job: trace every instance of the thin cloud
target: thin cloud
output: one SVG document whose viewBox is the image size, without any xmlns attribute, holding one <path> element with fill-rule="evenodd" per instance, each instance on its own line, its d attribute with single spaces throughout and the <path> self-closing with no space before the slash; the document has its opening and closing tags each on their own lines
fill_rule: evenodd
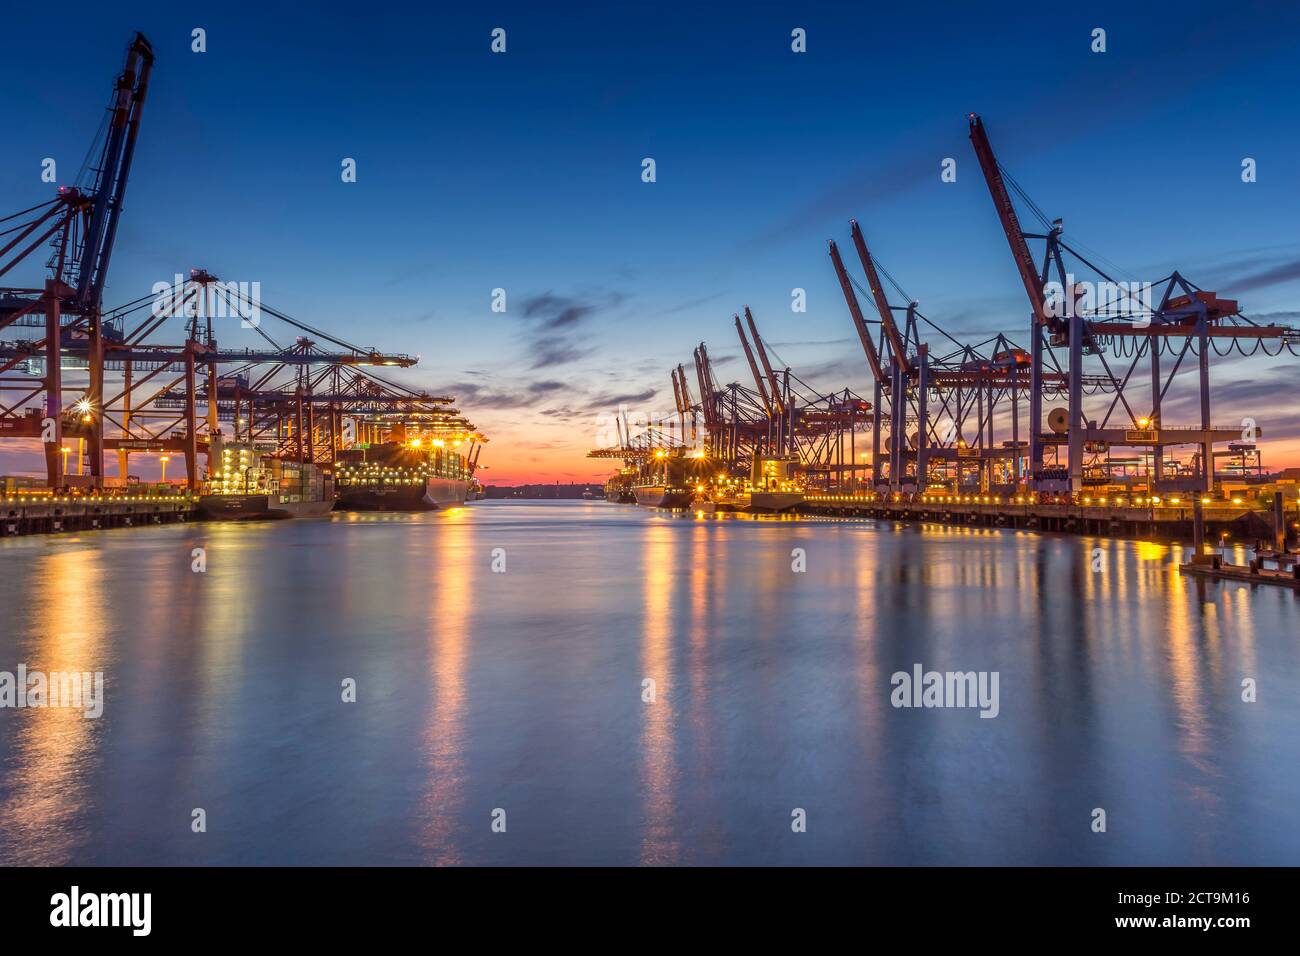
<svg viewBox="0 0 1300 956">
<path fill-rule="evenodd" d="M 1300 279 L 1300 260 L 1293 260 L 1252 274 L 1232 279 L 1228 279 L 1221 283 L 1225 290 L 1237 294 L 1283 284 Z"/>
<path fill-rule="evenodd" d="M 563 365 L 576 361 L 594 352 L 594 348 L 581 348 L 561 337 L 549 337 L 532 343 L 532 356 L 529 368 L 535 370 Z"/>
<path fill-rule="evenodd" d="M 608 291 L 586 296 L 557 294 L 548 291 L 524 298 L 519 315 L 527 330 L 530 370 L 546 369 L 573 363 L 593 353 L 594 349 L 583 344 L 586 340 L 584 327 L 588 319 L 600 311 L 615 308 L 627 298 L 621 291 Z"/>
<path fill-rule="evenodd" d="M 548 293 L 531 297 L 525 300 L 523 306 L 523 315 L 526 319 L 539 320 L 542 327 L 548 330 L 559 330 L 578 324 L 587 316 L 593 313 L 596 308 L 594 303 L 580 301 L 570 297 L 553 295 Z"/>
</svg>

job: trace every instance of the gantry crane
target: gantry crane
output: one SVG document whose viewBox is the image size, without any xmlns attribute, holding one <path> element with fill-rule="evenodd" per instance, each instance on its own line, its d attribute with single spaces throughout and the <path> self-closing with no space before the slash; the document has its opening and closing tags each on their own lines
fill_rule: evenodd
<svg viewBox="0 0 1300 956">
<path fill-rule="evenodd" d="M 850 233 L 868 281 L 870 295 L 878 313 L 879 339 L 874 339 L 854 291 L 856 284 L 846 269 L 834 241 L 829 242 L 831 259 L 875 381 L 879 412 L 873 422 L 873 480 L 879 489 L 895 492 L 916 492 L 937 484 L 953 484 L 955 489 L 1014 492 L 1023 476 L 1024 443 L 1020 437 L 1018 409 L 1022 393 L 1028 390 L 1028 354 L 1000 333 L 975 345 L 963 343 L 920 311 L 918 302 L 906 294 L 869 251 L 860 223 L 850 219 Z M 892 305 L 879 275 L 883 272 L 908 305 Z M 950 350 L 932 355 L 932 345 L 922 340 L 922 325 Z M 1010 440 L 995 441 L 995 426 L 1000 418 L 1009 417 Z M 1065 375 L 1050 373 L 1043 379 L 1045 389 L 1064 389 Z M 975 485 L 967 489 L 968 469 L 977 470 Z M 894 317 L 897 312 L 906 316 L 901 331 Z"/>
<path fill-rule="evenodd" d="M 0 329 L 42 329 L 43 339 L 0 340 L 0 437 L 40 438 L 44 445 L 48 485 L 56 490 L 72 480 L 65 472 L 64 436 L 75 437 L 83 449 L 90 475 L 82 476 L 83 450 L 77 451 L 76 484 L 102 488 L 104 450 L 116 451 L 121 476 L 126 481 L 129 455 L 140 452 L 183 452 L 191 490 L 200 480 L 198 457 L 221 434 L 219 422 L 230 420 L 237 440 L 262 441 L 273 431 L 277 455 L 311 462 L 335 462 L 341 443 L 340 416 L 347 416 L 369 440 L 378 440 L 389 429 L 413 426 L 478 446 L 470 449 L 471 472 L 484 440 L 452 405 L 453 398 L 425 394 L 379 378 L 365 367 L 410 367 L 417 359 L 371 348 L 362 348 L 294 319 L 252 296 L 241 285 L 225 283 L 197 268 L 186 278 L 105 314 L 102 301 L 155 55 L 145 36 L 137 33 L 115 78 L 101 150 L 88 163 L 94 180 L 60 187 L 54 198 L 0 220 L 0 278 L 30 258 L 47 243 L 52 247 L 44 288 L 0 287 Z M 242 349 L 219 348 L 212 320 L 215 317 L 257 317 L 240 325 L 253 330 L 266 344 Z M 75 404 L 65 405 L 65 368 L 85 369 L 87 387 Z M 262 316 L 306 334 L 283 346 L 260 325 Z M 186 318 L 181 346 L 156 341 L 169 319 Z M 106 372 L 120 373 L 118 385 L 106 390 Z M 116 427 L 116 437 L 105 437 L 106 424 Z"/>
<path fill-rule="evenodd" d="M 314 413 L 310 396 L 313 381 L 311 370 L 350 369 L 371 366 L 410 368 L 417 361 L 414 357 L 359 347 L 312 327 L 263 302 L 253 302 L 233 284 L 224 284 L 206 270 L 195 269 L 181 283 L 161 288 L 104 314 L 101 322 L 107 341 L 96 358 L 85 338 L 64 334 L 60 363 L 79 363 L 106 372 L 118 373 L 116 386 L 104 392 L 96 414 L 101 448 L 117 453 L 120 477 L 126 479 L 130 454 L 183 454 L 189 487 L 196 489 L 200 480 L 198 456 L 206 451 L 211 458 L 210 441 L 218 433 L 219 403 L 265 401 L 279 394 L 281 409 L 296 391 L 301 398 L 291 406 L 311 425 Z M 260 348 L 220 349 L 212 320 L 246 315 L 256 307 L 256 321 L 240 321 L 266 343 Z M 85 400 L 73 407 L 61 423 L 61 434 L 86 440 L 94 426 Z M 23 343 L 0 344 L 0 359 L 18 368 L 29 366 L 33 357 Z M 314 339 L 299 335 L 291 346 L 281 346 L 267 330 L 273 324 L 324 339 L 334 350 L 319 349 Z M 185 320 L 181 347 L 153 342 L 176 317 Z M 92 478 L 102 476 L 93 443 L 88 450 Z M 105 424 L 118 431 L 115 437 L 104 437 Z"/>
<path fill-rule="evenodd" d="M 76 406 L 76 418 L 88 440 L 93 482 L 102 478 L 103 426 L 103 351 L 105 342 L 101 305 L 138 136 L 154 55 L 150 42 L 138 32 L 128 46 L 123 68 L 115 78 L 103 147 L 93 166 L 94 181 L 87 189 L 77 185 L 60 187 L 55 198 L 0 221 L 23 220 L 0 233 L 0 237 L 13 235 L 0 249 L 0 278 L 45 244 L 51 242 L 50 273 L 42 288 L 0 288 L 0 328 L 33 323 L 43 312 L 45 338 L 39 350 L 29 342 L 21 354 L 9 354 L 0 360 L 0 392 L 20 392 L 17 401 L 0 401 L 0 436 L 38 438 L 43 440 L 48 484 L 54 488 L 64 484 L 62 449 L 64 417 L 61 346 L 74 339 L 84 343 L 90 382 Z M 40 376 L 36 384 L 10 374 L 21 364 L 34 358 L 44 359 Z M 43 395 L 43 414 L 28 414 L 24 406 Z"/>
<path fill-rule="evenodd" d="M 1239 442 L 1244 437 L 1242 425 L 1216 425 L 1211 420 L 1210 364 L 1218 340 L 1229 339 L 1229 352 L 1238 339 L 1254 343 L 1250 355 L 1262 349 L 1266 354 L 1294 353 L 1298 332 L 1288 327 L 1255 323 L 1240 312 L 1237 302 L 1200 288 L 1176 270 L 1155 282 L 1135 283 L 1117 279 L 1065 241 L 1062 219 L 1049 220 L 999 164 L 981 118 L 969 113 L 969 136 L 1030 304 L 1029 488 L 1040 492 L 1081 491 L 1086 483 L 1106 481 L 1111 447 L 1135 448 L 1150 458 L 1150 488 L 1157 491 L 1213 488 L 1216 442 Z M 1185 358 L 1195 356 L 1199 423 L 1175 427 L 1165 420 L 1164 406 Z M 1061 367 L 1054 349 L 1066 348 L 1067 408 L 1052 412 L 1049 431 L 1043 428 L 1046 376 Z M 1194 444 L 1199 449 L 1186 475 L 1166 475 L 1166 447 Z M 1024 233 L 1012 199 L 1012 189 L 1043 224 L 1044 233 Z M 1128 385 L 1144 358 L 1149 364 L 1150 399 L 1131 396 Z M 1085 411 L 1085 393 L 1106 395 L 1110 402 L 1099 419 Z M 1048 465 L 1044 450 L 1066 446 L 1066 467 Z M 1099 283 L 1076 283 L 1075 272 L 1079 267 L 1101 280 Z M 1038 267 L 1029 247 L 1029 239 L 1045 244 Z M 1103 367 L 1099 377 L 1085 373 L 1085 357 Z M 1112 367 L 1107 357 L 1132 360 L 1126 370 Z M 1162 372 L 1162 355 L 1174 357 L 1169 373 Z M 1268 352 L 1267 342 L 1278 343 L 1273 353 Z M 1111 424 L 1117 411 L 1121 424 Z"/>
<path fill-rule="evenodd" d="M 706 429 L 705 454 L 723 465 L 723 475 L 734 482 L 756 486 L 766 482 L 832 485 L 839 486 L 847 475 L 852 476 L 858 467 L 853 432 L 870 421 L 871 404 L 846 389 L 826 395 L 810 387 L 787 367 L 779 370 L 773 364 L 770 350 L 759 331 L 751 309 L 745 306 L 743 324 L 739 313 L 733 314 L 733 323 L 754 382 L 753 390 L 734 382 L 720 388 L 714 380 L 706 346 L 703 342 L 693 352 L 702 395 L 699 408 Z M 686 375 L 679 367 L 683 395 Z M 848 448 L 849 462 L 843 459 Z"/>
</svg>

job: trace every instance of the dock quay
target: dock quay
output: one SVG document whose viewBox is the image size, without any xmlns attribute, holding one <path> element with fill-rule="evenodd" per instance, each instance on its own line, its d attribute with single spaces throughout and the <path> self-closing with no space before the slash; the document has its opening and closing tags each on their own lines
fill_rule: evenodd
<svg viewBox="0 0 1300 956">
<path fill-rule="evenodd" d="M 1289 587 L 1300 592 L 1300 555 L 1257 552 L 1248 565 L 1225 564 L 1219 554 L 1207 554 L 1194 557 L 1192 561 L 1179 566 L 1180 573 L 1211 580 L 1230 581 L 1252 584 L 1267 584 Z M 1269 568 L 1271 562 L 1275 567 Z"/>
<path fill-rule="evenodd" d="M 1246 566 L 1225 563 L 1222 554 L 1210 553 L 1206 550 L 1207 529 L 1203 504 L 1198 501 L 1193 513 L 1193 555 L 1190 561 L 1179 566 L 1179 572 L 1205 579 L 1256 584 L 1271 584 L 1300 589 L 1300 556 L 1288 548 L 1288 525 L 1284 497 L 1279 491 L 1273 498 L 1272 541 L 1256 540 L 1252 557 Z"/>
<path fill-rule="evenodd" d="M 1032 496 L 893 494 L 867 492 L 854 494 L 806 494 L 796 510 L 801 513 L 827 516 L 864 517 L 885 520 L 933 522 L 941 524 L 1117 537 L 1192 541 L 1195 537 L 1196 511 L 1203 512 L 1205 535 L 1218 539 L 1273 541 L 1275 533 L 1274 513 L 1253 503 L 1224 500 L 1137 498 L 1114 500 L 1079 498 L 1045 502 Z M 1283 511 L 1283 520 L 1293 541 L 1300 514 L 1295 507 Z"/>
<path fill-rule="evenodd" d="M 96 530 L 191 521 L 197 517 L 197 498 L 187 494 L 148 493 L 136 495 L 0 495 L 0 538 L 33 534 Z"/>
</svg>

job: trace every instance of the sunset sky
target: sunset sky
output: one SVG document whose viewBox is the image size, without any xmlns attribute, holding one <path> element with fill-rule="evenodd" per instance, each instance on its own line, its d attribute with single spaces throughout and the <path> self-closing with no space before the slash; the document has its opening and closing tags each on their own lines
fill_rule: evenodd
<svg viewBox="0 0 1300 956">
<path fill-rule="evenodd" d="M 1300 324 L 1300 131 L 1294 101 L 1299 14 L 1273 3 L 1024 6 L 1014 15 L 913 4 L 882 13 L 869 4 L 573 5 L 569 14 L 500 3 L 482 12 L 382 4 L 254 5 L 93 5 L 76 14 L 30 4 L 6 12 L 6 32 L 43 51 L 7 73 L 4 101 L 10 143 L 0 164 L 0 216 L 48 199 L 40 161 L 54 156 L 71 179 L 94 136 L 131 31 L 145 32 L 158 54 L 105 302 L 121 304 L 196 266 L 231 281 L 259 281 L 266 303 L 360 345 L 420 354 L 420 365 L 393 378 L 450 395 L 489 438 L 483 483 L 603 480 L 609 463 L 585 458 L 606 413 L 671 410 L 669 370 L 706 340 L 722 381 L 746 380 L 730 317 L 747 303 L 779 359 L 819 388 L 869 391 L 868 371 L 825 250 L 828 237 L 847 243 L 849 217 L 859 218 L 877 256 L 930 317 L 973 341 L 1000 329 L 1025 342 L 1028 307 L 967 137 L 966 113 L 981 113 L 1002 162 L 1048 215 L 1064 217 L 1066 238 L 1151 281 L 1177 268 L 1199 285 L 1236 298 L 1254 320 Z M 1215 422 L 1254 417 L 1263 429 L 1266 467 L 1300 463 L 1296 358 L 1217 361 Z M 0 451 L 0 474 L 37 470 L 40 462 L 11 443 Z M 38 284 L 44 256 L 4 284 Z M 1166 417 L 1192 423 L 1192 405 L 1174 398 Z M 507 53 L 489 52 L 492 28 L 507 30 Z M 790 52 L 793 28 L 807 29 L 808 53 Z M 807 289 L 807 314 L 791 312 L 791 289 Z M 207 30 L 207 53 L 190 52 L 192 28 Z M 1107 30 L 1107 52 L 1090 52 L 1093 28 Z M 957 182 L 940 182 L 944 158 L 957 159 Z M 357 183 L 341 182 L 341 161 L 356 159 Z M 1259 181 L 1242 183 L 1241 161 L 1255 159 Z M 507 312 L 491 312 L 492 289 L 506 289 Z M 643 158 L 655 158 L 657 182 L 641 182 Z M 233 327 L 221 345 L 251 344 Z"/>
</svg>

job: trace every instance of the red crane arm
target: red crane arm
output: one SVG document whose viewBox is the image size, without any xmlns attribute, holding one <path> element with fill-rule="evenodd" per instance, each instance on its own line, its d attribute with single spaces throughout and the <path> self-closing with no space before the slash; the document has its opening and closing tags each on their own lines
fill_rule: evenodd
<svg viewBox="0 0 1300 956">
<path fill-rule="evenodd" d="M 680 363 L 677 367 L 677 373 L 680 384 L 682 398 L 685 410 L 689 412 L 693 406 L 683 366 Z"/>
<path fill-rule="evenodd" d="M 763 377 L 759 370 L 752 350 L 743 328 L 739 315 L 734 315 L 736 329 L 764 407 L 770 416 L 772 412 L 772 406 Z"/>
<path fill-rule="evenodd" d="M 888 378 L 882 367 L 879 356 L 852 286 L 835 243 L 832 239 L 829 243 L 830 256 L 836 271 L 847 304 L 875 379 L 880 382 L 887 382 Z"/>
<path fill-rule="evenodd" d="M 970 138 L 1027 294 L 1030 300 L 1036 324 L 1056 325 L 1045 313 L 1045 302 L 1043 289 L 1011 199 L 980 117 L 972 112 L 969 116 Z"/>
<path fill-rule="evenodd" d="M 771 393 L 774 405 L 779 413 L 784 414 L 784 403 L 781 397 L 781 390 L 758 331 L 750 310 L 747 305 L 744 310 L 746 319 L 753 339 L 753 344 L 771 388 Z"/>
<path fill-rule="evenodd" d="M 875 266 L 858 223 L 855 219 L 851 221 L 851 233 L 859 258 L 863 265 L 877 310 L 880 314 L 883 326 L 893 354 L 903 372 L 907 373 L 911 367 L 907 358 L 905 344 L 893 318 L 892 311 L 885 295 Z"/>
<path fill-rule="evenodd" d="M 701 401 L 706 423 L 714 426 L 719 420 L 711 370 L 705 347 L 703 341 L 694 352 L 694 357 L 698 381 L 701 392 Z"/>
</svg>

